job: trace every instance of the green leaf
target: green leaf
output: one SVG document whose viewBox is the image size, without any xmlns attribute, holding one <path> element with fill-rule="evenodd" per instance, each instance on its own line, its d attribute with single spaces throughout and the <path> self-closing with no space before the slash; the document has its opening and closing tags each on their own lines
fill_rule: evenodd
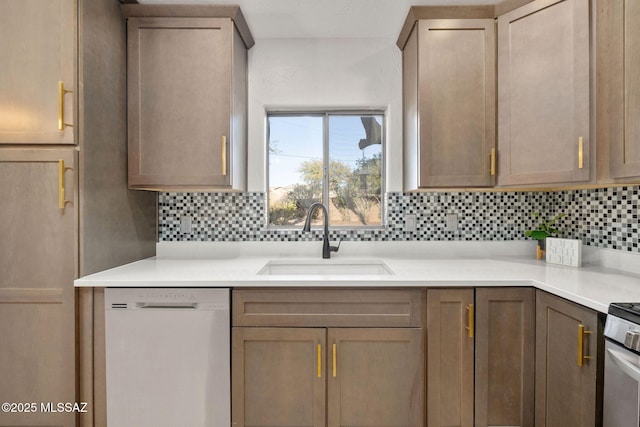
<svg viewBox="0 0 640 427">
<path fill-rule="evenodd" d="M 558 220 L 566 216 L 566 214 L 564 213 L 562 214 L 560 214 L 554 217 L 548 221 L 548 225 L 550 225 L 554 223 Z"/>
<path fill-rule="evenodd" d="M 566 216 L 566 213 L 559 214 L 549 220 L 544 219 L 539 212 L 532 211 L 532 216 L 539 219 L 541 221 L 538 225 L 538 230 L 529 230 L 525 231 L 525 235 L 534 239 L 541 240 L 554 234 L 558 234 L 558 229 L 552 226 L 556 221 Z"/>
<path fill-rule="evenodd" d="M 529 230 L 530 232 L 531 233 L 527 235 L 530 237 L 537 240 L 542 240 L 549 236 L 550 235 L 548 232 L 540 230 Z"/>
</svg>

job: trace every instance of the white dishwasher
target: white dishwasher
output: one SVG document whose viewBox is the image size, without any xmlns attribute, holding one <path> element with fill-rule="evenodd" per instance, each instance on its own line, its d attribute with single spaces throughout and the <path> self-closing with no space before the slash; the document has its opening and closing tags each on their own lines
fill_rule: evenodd
<svg viewBox="0 0 640 427">
<path fill-rule="evenodd" d="M 177 426 L 204 427 L 230 426 L 230 289 L 130 288 L 106 288 L 105 295 L 107 422 L 109 427 L 173 427 Z"/>
</svg>

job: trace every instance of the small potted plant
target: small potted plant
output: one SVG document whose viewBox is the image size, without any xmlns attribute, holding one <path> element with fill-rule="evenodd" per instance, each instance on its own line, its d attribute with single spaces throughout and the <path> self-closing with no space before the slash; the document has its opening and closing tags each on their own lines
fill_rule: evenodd
<svg viewBox="0 0 640 427">
<path fill-rule="evenodd" d="M 526 230 L 525 235 L 538 241 L 537 248 L 537 259 L 541 259 L 544 257 L 545 247 L 545 239 L 550 236 L 558 233 L 558 230 L 552 225 L 558 220 L 566 216 L 566 214 L 560 214 L 548 220 L 544 219 L 539 213 L 534 211 L 532 214 L 535 218 L 539 218 L 541 221 L 536 230 Z"/>
</svg>

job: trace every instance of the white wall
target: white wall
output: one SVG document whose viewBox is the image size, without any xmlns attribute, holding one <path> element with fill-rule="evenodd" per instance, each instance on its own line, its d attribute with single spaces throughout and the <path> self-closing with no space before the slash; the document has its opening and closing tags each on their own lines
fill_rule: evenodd
<svg viewBox="0 0 640 427">
<path fill-rule="evenodd" d="M 385 111 L 387 128 L 386 137 L 386 169 L 387 191 L 402 191 L 402 56 L 393 39 L 267 39 L 257 40 L 255 45 L 249 52 L 248 79 L 249 101 L 248 144 L 248 190 L 254 192 L 266 192 L 265 166 L 266 162 L 266 112 L 275 110 L 336 109 L 354 109 L 373 108 Z"/>
</svg>

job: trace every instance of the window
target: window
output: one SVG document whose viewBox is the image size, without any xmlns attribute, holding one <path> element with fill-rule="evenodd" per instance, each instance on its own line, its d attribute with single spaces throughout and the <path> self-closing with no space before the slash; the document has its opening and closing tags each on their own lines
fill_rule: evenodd
<svg viewBox="0 0 640 427">
<path fill-rule="evenodd" d="M 307 114 L 273 113 L 268 115 L 268 226 L 303 226 L 308 208 L 315 202 L 322 202 L 328 209 L 331 226 L 382 226 L 382 209 L 383 179 L 382 181 L 384 118 L 382 113 L 355 113 L 313 113 Z M 313 224 L 322 223 L 321 211 L 317 211 Z"/>
</svg>

